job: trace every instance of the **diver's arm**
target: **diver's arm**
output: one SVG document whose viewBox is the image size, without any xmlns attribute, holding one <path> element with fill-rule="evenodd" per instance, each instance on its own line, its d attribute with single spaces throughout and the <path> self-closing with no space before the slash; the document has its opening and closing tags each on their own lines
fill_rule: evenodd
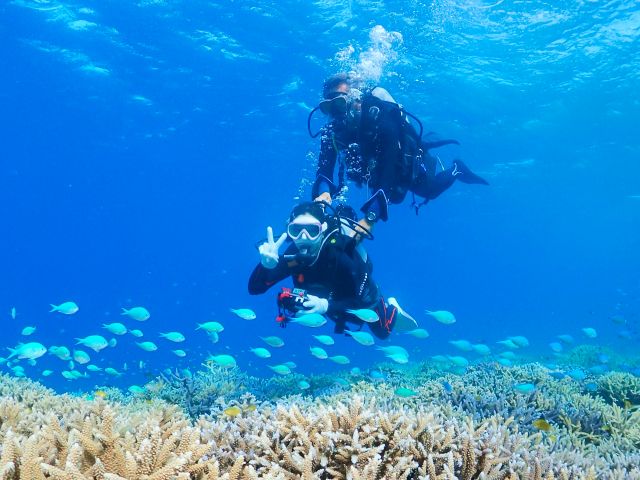
<svg viewBox="0 0 640 480">
<path fill-rule="evenodd" d="M 254 269 L 249 279 L 248 288 L 249 294 L 256 295 L 264 293 L 272 286 L 284 279 L 290 275 L 290 270 L 285 260 L 281 258 L 276 267 L 272 269 L 268 269 L 259 263 Z"/>
<path fill-rule="evenodd" d="M 314 192 L 314 200 L 328 200 L 330 204 L 331 187 L 333 180 L 335 165 L 337 157 L 337 152 L 335 144 L 333 128 L 329 127 L 325 127 L 322 132 L 320 149 L 318 161 L 318 168 L 316 173 L 316 177 L 318 186 L 318 190 Z M 322 181 L 323 178 L 330 182 Z"/>
</svg>

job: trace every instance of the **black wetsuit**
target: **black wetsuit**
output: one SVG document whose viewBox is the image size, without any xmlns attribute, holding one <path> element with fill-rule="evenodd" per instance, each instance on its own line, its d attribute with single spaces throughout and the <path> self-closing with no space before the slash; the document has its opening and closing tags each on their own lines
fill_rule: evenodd
<svg viewBox="0 0 640 480">
<path fill-rule="evenodd" d="M 368 324 L 372 332 L 379 338 L 386 338 L 390 333 L 395 314 L 395 307 L 386 307 L 382 298 L 378 287 L 372 278 L 373 265 L 370 260 L 364 261 L 355 248 L 355 243 L 353 239 L 336 232 L 327 236 L 316 261 L 306 267 L 295 260 L 287 260 L 286 256 L 294 256 L 298 251 L 294 243 L 290 244 L 274 269 L 268 269 L 258 264 L 252 273 L 248 285 L 249 293 L 253 295 L 264 293 L 275 284 L 289 276 L 293 279 L 294 287 L 306 290 L 308 293 L 328 300 L 328 310 L 326 315 L 336 323 L 335 331 L 342 334 L 346 322 L 353 323 L 361 328 L 363 322 L 353 315 L 345 312 L 349 309 L 371 309 L 377 311 L 380 321 Z"/>
<path fill-rule="evenodd" d="M 436 159 L 429 155 L 428 150 L 452 143 L 459 143 L 454 140 L 447 140 L 432 142 L 423 141 L 409 122 L 398 104 L 380 99 L 369 93 L 364 93 L 360 111 L 354 115 L 351 113 L 341 118 L 334 118 L 321 129 L 321 144 L 318 163 L 317 178 L 325 177 L 333 182 L 335 166 L 339 164 L 338 180 L 337 185 L 339 189 L 344 186 L 345 176 L 360 186 L 364 184 L 368 186 L 370 194 L 382 188 L 390 203 L 401 203 L 409 190 L 428 200 L 434 199 L 452 185 L 455 180 L 452 167 L 436 174 Z M 321 186 L 311 194 L 317 196 L 328 188 Z"/>
</svg>

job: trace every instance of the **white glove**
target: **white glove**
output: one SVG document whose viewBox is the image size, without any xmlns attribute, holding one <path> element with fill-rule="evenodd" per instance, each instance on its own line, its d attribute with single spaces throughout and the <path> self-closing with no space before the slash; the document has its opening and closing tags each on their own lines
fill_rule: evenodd
<svg viewBox="0 0 640 480">
<path fill-rule="evenodd" d="M 315 313 L 323 315 L 327 312 L 328 308 L 328 301 L 327 299 L 308 294 L 307 299 L 303 304 L 306 310 L 301 310 L 298 314 L 311 314 Z"/>
<path fill-rule="evenodd" d="M 260 245 L 258 249 L 261 257 L 261 264 L 268 269 L 272 269 L 277 266 L 279 259 L 279 253 L 278 251 L 280 247 L 284 242 L 287 237 L 287 233 L 283 233 L 278 240 L 274 242 L 273 231 L 270 225 L 267 229 L 267 241 Z"/>
</svg>

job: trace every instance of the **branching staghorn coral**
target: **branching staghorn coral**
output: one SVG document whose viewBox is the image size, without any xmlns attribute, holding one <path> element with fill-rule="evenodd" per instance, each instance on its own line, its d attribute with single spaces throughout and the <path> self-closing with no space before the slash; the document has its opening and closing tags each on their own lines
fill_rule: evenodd
<svg viewBox="0 0 640 480">
<path fill-rule="evenodd" d="M 615 403 L 621 406 L 625 406 L 625 401 L 635 405 L 640 404 L 640 378 L 634 376 L 629 373 L 621 372 L 610 372 L 596 379 L 596 383 L 598 388 L 597 393 L 603 397 L 609 403 Z"/>
<path fill-rule="evenodd" d="M 547 433 L 524 431 L 519 419 L 495 415 L 480 419 L 451 404 L 440 400 L 454 398 L 443 391 L 440 379 L 417 388 L 418 397 L 401 398 L 394 394 L 395 384 L 358 382 L 350 390 L 315 398 L 298 395 L 265 403 L 241 393 L 229 400 L 242 407 L 240 414 L 229 416 L 223 412 L 230 403 L 217 398 L 210 414 L 194 420 L 177 407 L 158 400 L 115 402 L 58 395 L 31 382 L 0 377 L 0 390 L 6 393 L 0 400 L 0 478 L 101 480 L 162 479 L 386 479 L 542 479 L 640 478 L 640 457 L 634 449 L 633 425 L 640 423 L 636 409 L 623 409 L 600 402 L 598 408 L 604 407 L 603 424 L 610 427 L 597 443 L 589 443 L 559 424 L 553 432 L 554 442 Z M 469 377 L 448 377 L 451 383 L 470 381 L 480 382 L 491 371 L 472 373 Z M 520 379 L 536 370 L 536 366 L 508 373 L 509 378 Z M 396 381 L 407 384 L 411 378 L 390 375 Z M 473 384 L 479 395 L 484 390 Z"/>
</svg>

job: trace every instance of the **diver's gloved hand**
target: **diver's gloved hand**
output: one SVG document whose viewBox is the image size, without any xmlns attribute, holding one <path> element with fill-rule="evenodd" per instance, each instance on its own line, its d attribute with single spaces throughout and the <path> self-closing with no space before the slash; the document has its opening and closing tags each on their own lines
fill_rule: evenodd
<svg viewBox="0 0 640 480">
<path fill-rule="evenodd" d="M 307 299 L 303 304 L 306 310 L 301 310 L 298 314 L 310 314 L 315 313 L 323 315 L 327 312 L 328 308 L 328 301 L 327 299 L 308 294 Z"/>
<path fill-rule="evenodd" d="M 287 236 L 287 233 L 283 233 L 278 240 L 274 242 L 272 226 L 267 227 L 267 241 L 260 245 L 258 249 L 261 259 L 261 264 L 268 269 L 272 269 L 277 266 L 279 259 L 279 248 L 284 242 Z"/>
<path fill-rule="evenodd" d="M 331 205 L 332 201 L 331 194 L 328 192 L 324 192 L 318 196 L 313 200 L 316 202 L 321 202 L 323 201 L 330 205 Z"/>
</svg>

